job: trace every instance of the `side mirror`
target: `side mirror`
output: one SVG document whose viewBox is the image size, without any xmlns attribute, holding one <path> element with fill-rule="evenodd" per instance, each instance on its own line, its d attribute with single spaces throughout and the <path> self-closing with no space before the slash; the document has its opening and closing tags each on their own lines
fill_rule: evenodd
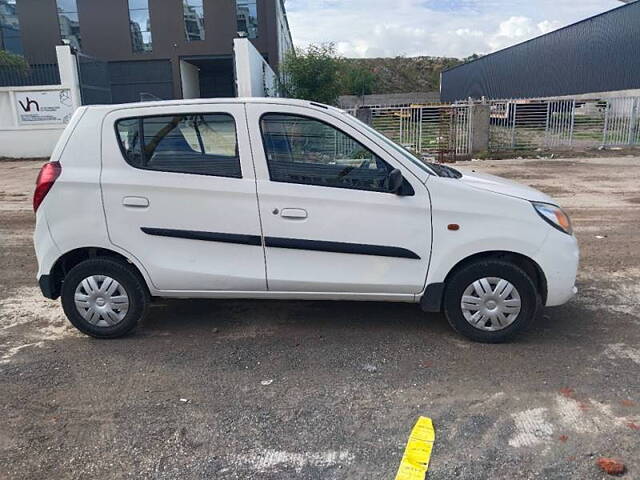
<svg viewBox="0 0 640 480">
<path fill-rule="evenodd" d="M 389 192 L 399 194 L 404 182 L 403 175 L 399 169 L 395 169 L 388 173 L 388 179 L 387 177 Z"/>
</svg>

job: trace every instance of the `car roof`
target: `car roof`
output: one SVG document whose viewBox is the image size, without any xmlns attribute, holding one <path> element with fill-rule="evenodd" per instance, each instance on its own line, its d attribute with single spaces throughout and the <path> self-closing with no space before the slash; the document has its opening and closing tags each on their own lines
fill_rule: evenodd
<svg viewBox="0 0 640 480">
<path fill-rule="evenodd" d="M 95 110 L 100 110 L 106 112 L 124 109 L 152 107 L 169 107 L 174 106 L 218 104 L 271 104 L 300 106 L 330 110 L 337 112 L 344 112 L 334 107 L 311 101 L 286 98 L 246 97 L 237 98 L 200 98 L 181 100 L 165 100 L 125 103 L 119 104 L 106 104 L 85 106 L 84 109 Z"/>
</svg>

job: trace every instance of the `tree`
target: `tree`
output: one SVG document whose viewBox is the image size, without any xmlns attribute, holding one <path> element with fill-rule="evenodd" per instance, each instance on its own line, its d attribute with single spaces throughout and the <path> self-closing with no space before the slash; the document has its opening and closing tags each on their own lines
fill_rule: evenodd
<svg viewBox="0 0 640 480">
<path fill-rule="evenodd" d="M 462 60 L 463 63 L 467 63 L 478 59 L 483 57 L 485 55 L 483 54 L 473 53 L 473 54 L 463 59 Z"/>
<path fill-rule="evenodd" d="M 285 93 L 290 97 L 309 100 L 333 105 L 342 91 L 340 79 L 341 61 L 336 55 L 335 46 L 330 44 L 311 45 L 307 48 L 296 53 L 290 52 L 286 57 L 282 66 Z"/>
<path fill-rule="evenodd" d="M 378 77 L 375 72 L 363 65 L 357 64 L 353 62 L 342 62 L 341 89 L 341 94 L 348 95 L 369 95 L 373 93 L 378 83 Z"/>
<path fill-rule="evenodd" d="M 17 70 L 21 72 L 26 73 L 29 69 L 29 65 L 25 58 L 21 56 L 4 50 L 0 50 L 0 67 L 9 67 Z"/>
</svg>

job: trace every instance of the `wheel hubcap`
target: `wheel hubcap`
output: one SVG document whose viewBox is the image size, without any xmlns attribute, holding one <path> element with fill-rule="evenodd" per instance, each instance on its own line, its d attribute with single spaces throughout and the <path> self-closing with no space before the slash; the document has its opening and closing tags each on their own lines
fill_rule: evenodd
<svg viewBox="0 0 640 480">
<path fill-rule="evenodd" d="M 466 288 L 461 299 L 461 308 L 466 321 L 476 328 L 487 331 L 497 331 L 506 328 L 516 320 L 521 310 L 521 301 L 519 293 L 513 284 L 504 279 L 493 277 L 487 277 L 475 281 Z"/>
<path fill-rule="evenodd" d="M 102 275 L 94 275 L 86 278 L 79 283 L 75 291 L 75 304 L 78 311 L 83 318 L 93 325 L 101 327 L 106 327 L 113 326 L 121 322 L 127 314 L 129 306 L 129 301 L 127 293 L 120 283 L 110 277 Z"/>
</svg>

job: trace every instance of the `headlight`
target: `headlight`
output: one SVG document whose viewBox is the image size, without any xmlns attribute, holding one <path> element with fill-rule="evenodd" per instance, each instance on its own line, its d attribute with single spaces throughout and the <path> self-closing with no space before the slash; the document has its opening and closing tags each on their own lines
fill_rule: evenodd
<svg viewBox="0 0 640 480">
<path fill-rule="evenodd" d="M 571 222 L 567 214 L 559 207 L 551 204 L 536 202 L 532 202 L 533 206 L 538 214 L 548 223 L 559 230 L 570 235 L 573 233 Z"/>
</svg>

